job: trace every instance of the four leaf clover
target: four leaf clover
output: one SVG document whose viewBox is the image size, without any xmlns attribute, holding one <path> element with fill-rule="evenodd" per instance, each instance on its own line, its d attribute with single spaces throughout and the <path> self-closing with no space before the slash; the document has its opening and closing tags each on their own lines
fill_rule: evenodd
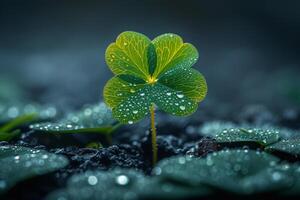
<svg viewBox="0 0 300 200">
<path fill-rule="evenodd" d="M 152 105 L 155 105 L 166 112 L 174 115 L 185 116 L 190 114 L 196 111 L 199 102 L 203 100 L 207 92 L 207 85 L 204 76 L 196 70 L 191 68 L 196 62 L 198 58 L 198 54 L 197 50 L 192 44 L 184 43 L 181 37 L 175 34 L 169 33 L 158 36 L 152 41 L 144 35 L 136 32 L 127 31 L 122 33 L 117 37 L 116 42 L 109 45 L 106 51 L 105 58 L 107 64 L 115 76 L 106 83 L 104 90 L 104 99 L 106 103 L 112 110 L 114 117 L 122 123 L 133 123 L 143 118 L 148 114 Z"/>
</svg>

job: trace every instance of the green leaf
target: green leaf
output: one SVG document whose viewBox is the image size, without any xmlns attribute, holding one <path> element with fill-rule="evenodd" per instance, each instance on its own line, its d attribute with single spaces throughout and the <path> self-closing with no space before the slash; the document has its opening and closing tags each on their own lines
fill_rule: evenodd
<svg viewBox="0 0 300 200">
<path fill-rule="evenodd" d="M 145 84 L 133 84 L 129 82 L 123 80 L 118 77 L 114 77 L 108 81 L 104 88 L 104 98 L 105 102 L 109 107 L 114 108 L 120 104 L 125 101 L 131 96 L 134 95 L 132 96 L 136 95 L 136 91 L 145 87 Z"/>
<path fill-rule="evenodd" d="M 117 77 L 115 77 L 109 80 L 104 89 L 104 98 L 107 105 L 111 107 L 113 112 L 113 116 L 118 120 L 123 123 L 132 123 L 141 119 L 146 116 L 149 112 L 149 108 L 151 104 L 151 86 L 144 84 L 132 84 L 124 81 Z"/>
<path fill-rule="evenodd" d="M 154 104 L 163 110 L 174 115 L 183 116 L 189 115 L 196 111 L 199 102 L 203 100 L 207 92 L 207 85 L 204 77 L 197 71 L 191 68 L 198 58 L 198 51 L 190 44 L 184 43 L 180 37 L 174 34 L 165 34 L 155 38 L 152 42 L 144 35 L 133 32 L 125 32 L 120 34 L 115 43 L 109 46 L 106 54 L 109 66 L 116 75 L 115 77 L 108 81 L 104 88 L 104 99 L 107 105 L 112 108 L 113 116 L 122 123 L 133 123 L 139 121 L 149 113 L 150 107 Z M 136 65 L 120 63 L 120 56 L 115 56 L 122 53 L 131 55 L 129 61 L 135 60 Z M 122 51 L 115 46 L 124 46 Z"/>
<path fill-rule="evenodd" d="M 205 158 L 175 157 L 163 160 L 153 169 L 153 173 L 162 178 L 177 181 L 196 187 L 209 186 L 216 189 L 241 194 L 253 194 L 285 189 L 292 184 L 293 180 L 292 172 L 288 168 L 287 164 L 282 165 L 278 163 L 279 159 L 266 153 L 246 150 L 228 150 L 226 151 L 221 151 L 216 153 L 210 154 Z"/>
<path fill-rule="evenodd" d="M 172 89 L 159 83 L 153 86 L 146 84 L 141 84 L 137 85 L 126 82 L 114 76 L 107 84 L 104 89 L 104 95 L 106 103 L 111 107 L 113 112 L 113 116 L 122 123 L 132 123 L 137 121 L 141 119 L 146 116 L 149 112 L 150 107 L 153 103 L 165 111 L 174 115 L 184 116 L 192 113 L 196 110 L 198 106 L 197 102 L 193 101 L 187 96 L 185 96 L 183 92 Z"/>
<path fill-rule="evenodd" d="M 52 123 L 52 122 L 39 123 L 30 125 L 30 128 L 36 130 L 44 132 L 65 133 L 97 133 L 110 134 L 114 128 L 113 124 L 115 123 L 115 118 L 113 120 L 111 110 L 103 103 L 93 105 L 88 105 L 84 107 L 81 111 L 74 113 L 69 114 L 68 116 L 62 119 L 57 122 Z"/>
<path fill-rule="evenodd" d="M 170 69 L 179 68 L 189 68 L 193 66 L 196 62 L 198 58 L 198 52 L 196 48 L 192 45 L 188 43 L 183 43 L 183 41 L 181 37 L 175 34 L 169 33 L 158 36 L 159 37 L 154 38 L 153 43 L 156 49 L 157 57 L 157 66 L 155 71 L 154 74 L 155 77 L 158 77 L 163 74 Z"/>
<path fill-rule="evenodd" d="M 116 169 L 109 172 L 97 171 L 93 172 L 91 171 L 81 174 L 72 176 L 67 183 L 67 188 L 60 190 L 56 191 L 48 196 L 46 199 L 49 200 L 58 200 L 62 198 L 76 200 L 92 200 L 96 199 L 107 200 L 119 200 L 124 199 L 132 200 L 137 199 L 137 194 L 131 191 L 139 184 L 146 180 L 142 173 L 132 170 L 124 170 Z"/>
<path fill-rule="evenodd" d="M 237 125 L 231 122 L 227 121 L 211 121 L 203 124 L 203 125 L 199 127 L 199 133 L 206 136 L 213 137 L 213 138 L 219 133 L 225 129 L 237 128 Z M 194 128 L 197 129 L 197 127 Z"/>
<path fill-rule="evenodd" d="M 153 89 L 152 94 L 153 102 L 160 108 L 166 112 L 173 114 L 173 115 L 184 116 L 188 115 L 196 111 L 196 110 L 198 106 L 197 102 L 196 102 L 192 100 L 188 97 L 184 95 L 181 91 L 178 91 L 164 85 L 160 84 L 156 84 L 152 89 Z"/>
<path fill-rule="evenodd" d="M 157 200 L 163 199 L 167 199 L 171 200 L 178 199 L 192 199 L 198 197 L 207 196 L 211 194 L 212 192 L 209 188 L 204 186 L 200 187 L 194 187 L 188 186 L 184 184 L 180 184 L 177 182 L 172 181 L 163 179 L 159 177 L 152 177 L 147 179 L 147 181 L 142 182 L 138 185 L 137 186 L 136 191 L 138 195 L 140 198 L 138 199 L 159 199 Z"/>
<path fill-rule="evenodd" d="M 149 38 L 142 34 L 135 32 L 127 31 L 120 34 L 117 39 L 115 43 L 110 44 L 106 51 L 105 57 L 107 65 L 109 66 L 113 73 L 117 75 L 120 74 L 127 74 L 146 79 L 148 74 L 148 67 L 147 48 L 151 42 Z"/>
<path fill-rule="evenodd" d="M 64 167 L 68 164 L 68 160 L 65 157 L 52 154 L 42 150 L 29 149 L 29 148 L 13 146 L 0 146 L 0 194 L 2 194 L 11 188 L 19 182 L 32 177 L 48 173 Z"/>
<path fill-rule="evenodd" d="M 157 83 L 152 86 L 147 84 L 131 84 L 117 77 L 115 77 L 108 81 L 104 89 L 104 98 L 108 106 L 112 107 L 114 117 L 122 123 L 135 122 L 146 116 L 149 112 L 150 107 L 153 103 L 165 111 L 174 115 L 184 116 L 195 112 L 198 106 L 198 102 L 204 98 L 207 90 L 205 81 L 201 75 L 194 70 L 190 69 L 177 74 L 178 76 L 182 75 L 182 80 L 178 80 L 177 83 L 173 75 L 168 75 L 162 79 L 162 83 Z M 172 85 L 175 89 L 171 88 Z"/>
<path fill-rule="evenodd" d="M 284 127 L 276 126 L 268 124 L 257 126 L 253 126 L 253 124 L 244 123 L 240 125 L 227 121 L 210 121 L 212 122 L 207 122 L 203 124 L 203 125 L 199 127 L 199 133 L 208 136 L 215 138 L 217 134 L 221 132 L 226 129 L 228 130 L 233 128 L 236 129 L 240 127 L 242 127 L 245 129 L 250 129 L 277 130 L 280 138 L 286 139 L 293 138 L 297 137 L 299 131 L 290 129 Z"/>
<path fill-rule="evenodd" d="M 27 114 L 25 115 L 19 116 L 0 127 L 0 141 L 9 141 L 16 137 L 18 137 L 21 133 L 21 131 L 19 130 L 13 130 L 21 126 L 37 120 L 38 120 L 38 114 Z"/>
<path fill-rule="evenodd" d="M 31 104 L 18 103 L 14 104 L 6 104 L 8 103 L 2 104 L 0 102 L 0 141 L 9 141 L 21 135 L 21 130 L 15 130 L 15 129 L 31 123 L 44 120 L 48 120 L 55 117 L 57 115 L 57 111 L 55 107 L 51 106 L 43 106 L 36 104 L 31 103 Z"/>
<path fill-rule="evenodd" d="M 226 129 L 219 133 L 215 138 L 218 142 L 226 143 L 229 142 L 255 142 L 265 146 L 276 142 L 279 140 L 279 133 L 277 130 L 273 130 L 265 129 L 267 130 L 261 129 L 255 129 L 257 128 L 251 129 L 237 128 L 233 128 L 228 130 Z"/>
<path fill-rule="evenodd" d="M 149 74 L 152 76 L 156 68 L 157 62 L 157 58 L 155 46 L 152 44 L 151 43 L 148 47 L 147 52 L 148 62 L 149 70 Z"/>
<path fill-rule="evenodd" d="M 278 142 L 267 147 L 266 148 L 267 151 L 279 151 L 294 155 L 300 155 L 300 139 L 298 138 L 296 139 L 294 139 L 282 140 Z"/>
<path fill-rule="evenodd" d="M 151 86 L 145 86 L 135 91 L 117 106 L 113 108 L 113 116 L 122 123 L 127 123 L 131 124 L 141 119 L 146 116 L 149 112 L 149 109 L 151 105 L 151 98 L 152 90 Z"/>
<path fill-rule="evenodd" d="M 206 95 L 207 91 L 207 86 L 206 81 L 202 74 L 197 71 L 193 69 L 174 69 L 176 70 L 171 70 L 163 75 L 159 80 L 159 84 L 160 83 L 181 93 L 193 101 L 198 102 L 202 101 Z"/>
<path fill-rule="evenodd" d="M 138 171 L 121 169 L 116 169 L 107 172 L 101 171 L 89 171 L 85 173 L 73 176 L 68 180 L 66 188 L 55 191 L 49 195 L 46 199 L 49 200 L 69 199 L 76 200 L 92 200 L 96 199 L 107 200 L 120 200 L 155 199 L 175 199 L 207 195 L 210 191 L 206 188 L 190 188 L 170 182 L 162 180 L 156 177 L 155 178 L 147 177 Z"/>
</svg>

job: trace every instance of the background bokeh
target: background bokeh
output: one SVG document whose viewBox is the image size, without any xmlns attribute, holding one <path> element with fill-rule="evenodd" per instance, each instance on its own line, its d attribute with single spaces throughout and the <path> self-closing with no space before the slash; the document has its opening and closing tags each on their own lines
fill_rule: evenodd
<svg viewBox="0 0 300 200">
<path fill-rule="evenodd" d="M 52 103 L 58 106 L 69 107 L 79 107 L 83 104 L 96 102 L 102 99 L 102 90 L 105 83 L 112 75 L 104 62 L 104 53 L 107 46 L 114 41 L 119 33 L 126 30 L 131 30 L 141 32 L 152 38 L 163 33 L 170 32 L 176 33 L 182 36 L 184 40 L 195 45 L 199 51 L 200 58 L 195 67 L 204 74 L 207 79 L 209 90 L 208 96 L 204 104 L 215 106 L 228 105 L 238 107 L 248 104 L 262 104 L 272 107 L 290 107 L 300 105 L 300 59 L 299 55 L 300 51 L 300 1 L 294 0 L 287 1 L 265 0 L 250 1 L 216 0 L 171 0 L 121 0 L 117 1 L 67 0 L 0 0 L 0 85 L 0 89 L 11 87 L 12 91 L 16 85 L 21 85 L 27 96 L 34 101 L 41 103 Z"/>
</svg>

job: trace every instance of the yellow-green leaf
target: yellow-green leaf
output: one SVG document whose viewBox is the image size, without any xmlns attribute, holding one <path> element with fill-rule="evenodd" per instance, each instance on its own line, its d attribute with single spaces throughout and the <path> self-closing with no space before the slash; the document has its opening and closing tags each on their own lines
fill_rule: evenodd
<svg viewBox="0 0 300 200">
<path fill-rule="evenodd" d="M 105 57 L 107 65 L 109 66 L 113 73 L 117 74 L 128 74 L 137 76 L 146 80 L 148 73 L 148 68 L 147 49 L 151 42 L 149 38 L 142 34 L 135 32 L 127 31 L 120 34 L 117 39 L 115 43 L 110 44 L 106 51 Z"/>
<path fill-rule="evenodd" d="M 152 41 L 156 49 L 157 57 L 157 65 L 156 69 L 154 73 L 154 77 L 158 77 L 170 69 L 179 68 L 189 68 L 193 66 L 191 65 L 194 65 L 198 58 L 198 52 L 196 48 L 191 44 L 187 43 L 184 43 L 181 37 L 175 34 L 167 33 L 169 34 L 164 34 L 157 37 Z"/>
<path fill-rule="evenodd" d="M 198 58 L 198 53 L 195 47 L 188 43 L 183 43 L 182 39 L 177 35 L 173 34 L 165 34 L 155 38 L 152 42 L 145 36 L 141 34 L 133 32 L 124 32 L 117 38 L 116 43 L 111 44 L 108 48 L 106 54 L 106 60 L 108 65 L 117 76 L 108 81 L 104 89 L 104 98 L 106 103 L 112 110 L 113 116 L 122 123 L 133 123 L 145 117 L 149 112 L 151 104 L 154 104 L 163 110 L 174 115 L 183 116 L 189 115 L 196 111 L 199 102 L 203 100 L 207 92 L 207 85 L 204 77 L 197 71 L 191 68 Z"/>
</svg>

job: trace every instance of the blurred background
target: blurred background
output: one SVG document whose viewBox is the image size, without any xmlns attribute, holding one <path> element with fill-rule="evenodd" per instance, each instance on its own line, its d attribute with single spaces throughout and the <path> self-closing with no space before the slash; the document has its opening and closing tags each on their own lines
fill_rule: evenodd
<svg viewBox="0 0 300 200">
<path fill-rule="evenodd" d="M 93 103 L 102 99 L 102 90 L 105 82 L 113 76 L 106 65 L 104 59 L 105 48 L 115 40 L 118 34 L 123 31 L 131 30 L 143 33 L 152 39 L 160 34 L 168 32 L 176 33 L 182 36 L 186 42 L 190 42 L 196 46 L 200 54 L 200 58 L 195 67 L 204 74 L 208 82 L 209 92 L 207 98 L 202 106 L 209 105 L 213 106 L 228 105 L 232 107 L 241 107 L 248 104 L 263 104 L 269 107 L 291 107 L 300 105 L 300 55 L 300 1 L 294 0 L 287 1 L 265 0 L 250 1 L 218 0 L 169 0 L 121 0 L 117 1 L 69 0 L 0 0 L 0 92 L 15 91 L 21 86 L 20 93 L 33 101 L 41 103 L 51 103 L 58 106 L 75 108 L 87 103 Z M 21 97 L 17 93 L 15 98 Z"/>
</svg>

